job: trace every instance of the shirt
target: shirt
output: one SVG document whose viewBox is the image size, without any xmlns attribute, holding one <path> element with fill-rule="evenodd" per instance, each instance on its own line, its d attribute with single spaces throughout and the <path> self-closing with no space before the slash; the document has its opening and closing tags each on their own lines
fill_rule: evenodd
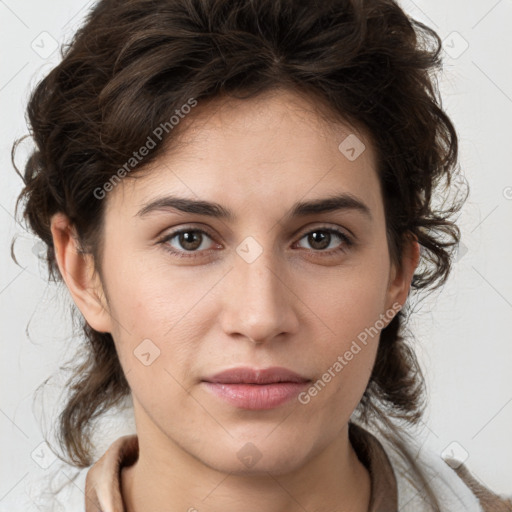
<svg viewBox="0 0 512 512">
<path fill-rule="evenodd" d="M 424 499 L 412 480 L 406 464 L 390 444 L 362 426 L 349 422 L 349 439 L 358 457 L 368 470 L 371 478 L 371 491 L 369 512 L 430 512 L 432 509 Z M 496 494 L 480 484 L 463 463 L 454 469 L 445 461 L 418 455 L 419 464 L 427 465 L 434 471 L 437 478 L 433 478 L 430 483 L 442 505 L 442 512 L 512 512 L 512 501 Z M 85 512 L 125 512 L 121 486 L 121 469 L 136 462 L 138 455 L 138 436 L 134 434 L 123 436 L 114 441 L 99 460 L 87 471 L 85 490 Z"/>
</svg>

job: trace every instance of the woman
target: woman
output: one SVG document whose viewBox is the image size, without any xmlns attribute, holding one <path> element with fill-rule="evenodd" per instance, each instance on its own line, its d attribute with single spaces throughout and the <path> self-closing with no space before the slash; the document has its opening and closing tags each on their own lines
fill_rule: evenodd
<svg viewBox="0 0 512 512">
<path fill-rule="evenodd" d="M 440 65 L 440 41 L 435 31 L 407 17 L 394 1 L 200 0 L 100 0 L 64 54 L 63 60 L 35 89 L 27 110 L 37 148 L 25 167 L 24 214 L 34 232 L 46 243 L 50 274 L 65 283 L 82 317 L 86 352 L 69 384 L 71 393 L 60 417 L 61 443 L 75 467 L 88 467 L 85 511 L 122 512 L 185 510 L 252 510 L 451 511 L 510 510 L 510 503 L 477 485 L 464 466 L 417 454 L 417 448 L 395 420 L 414 426 L 420 421 L 424 403 L 424 384 L 417 361 L 404 336 L 409 293 L 436 288 L 446 282 L 460 231 L 450 217 L 462 204 L 434 211 L 430 198 L 443 194 L 442 179 L 449 185 L 457 162 L 457 133 L 440 105 L 430 73 Z M 137 434 L 119 437 L 98 461 L 91 460 L 90 430 L 96 416 L 128 397 L 132 400 Z"/>
</svg>

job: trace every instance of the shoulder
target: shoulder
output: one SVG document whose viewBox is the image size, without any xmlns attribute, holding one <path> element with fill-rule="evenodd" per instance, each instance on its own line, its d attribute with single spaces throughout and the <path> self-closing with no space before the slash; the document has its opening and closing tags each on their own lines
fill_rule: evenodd
<svg viewBox="0 0 512 512">
<path fill-rule="evenodd" d="M 86 474 L 85 491 L 85 512 L 97 512 L 101 511 L 124 512 L 124 507 L 121 491 L 120 472 L 121 468 L 132 464 L 138 459 L 138 436 L 135 434 L 123 436 L 114 441 L 105 452 L 89 469 Z"/>
<path fill-rule="evenodd" d="M 484 512 L 512 512 L 512 499 L 508 499 L 495 493 L 478 481 L 465 465 L 453 460 L 448 459 L 444 461 L 456 472 L 459 477 L 477 498 Z"/>
<path fill-rule="evenodd" d="M 488 488 L 473 475 L 466 466 L 458 461 L 441 457 L 436 449 L 424 442 L 420 444 L 413 436 L 404 434 L 402 430 L 381 429 L 371 425 L 371 431 L 386 452 L 396 477 L 398 500 L 398 509 L 404 512 L 432 511 L 432 498 L 434 498 L 442 512 L 512 512 L 512 497 L 500 496 Z"/>
</svg>

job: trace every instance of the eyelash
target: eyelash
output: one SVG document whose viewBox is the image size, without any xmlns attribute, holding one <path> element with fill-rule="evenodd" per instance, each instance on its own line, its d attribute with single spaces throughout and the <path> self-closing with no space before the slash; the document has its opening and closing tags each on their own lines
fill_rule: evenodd
<svg viewBox="0 0 512 512">
<path fill-rule="evenodd" d="M 179 258 L 199 258 L 202 251 L 178 251 L 172 248 L 167 242 L 168 242 L 180 234 L 189 232 L 200 233 L 206 235 L 213 240 L 213 238 L 207 231 L 196 228 L 184 228 L 168 234 L 158 242 L 163 245 L 163 246 L 166 251 Z M 354 244 L 353 240 L 343 232 L 334 228 L 326 227 L 318 227 L 303 234 L 298 240 L 301 240 L 308 235 L 319 231 L 333 234 L 339 237 L 343 243 L 338 248 L 327 251 L 323 250 L 309 250 L 309 252 L 324 254 L 330 256 L 334 256 L 341 252 L 346 252 L 346 248 L 351 248 Z"/>
</svg>

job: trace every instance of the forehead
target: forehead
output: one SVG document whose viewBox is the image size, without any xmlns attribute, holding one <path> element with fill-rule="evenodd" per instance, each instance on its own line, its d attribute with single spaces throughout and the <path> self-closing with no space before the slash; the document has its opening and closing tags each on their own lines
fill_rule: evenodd
<svg viewBox="0 0 512 512">
<path fill-rule="evenodd" d="M 221 203 L 228 201 L 232 210 L 244 210 L 259 205 L 276 208 L 287 203 L 294 204 L 300 199 L 308 199 L 346 192 L 364 198 L 370 208 L 375 209 L 381 201 L 374 149 L 366 132 L 341 121 L 334 122 L 323 115 L 322 105 L 300 94 L 287 90 L 278 90 L 249 99 L 223 98 L 199 104 L 190 115 L 182 120 L 176 133 L 178 144 L 173 145 L 146 168 L 137 180 L 122 180 L 122 195 L 117 189 L 109 200 L 111 206 L 129 208 L 132 213 L 150 199 L 166 193 L 191 198 L 199 198 Z"/>
</svg>

